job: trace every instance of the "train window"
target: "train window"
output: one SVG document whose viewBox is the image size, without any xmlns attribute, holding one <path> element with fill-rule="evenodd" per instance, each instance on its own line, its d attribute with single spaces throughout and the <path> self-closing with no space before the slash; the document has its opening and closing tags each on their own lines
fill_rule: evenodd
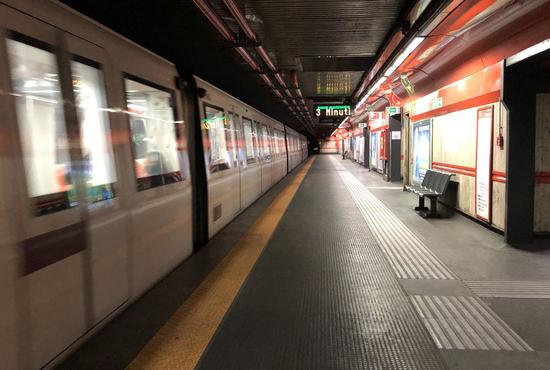
<svg viewBox="0 0 550 370">
<path fill-rule="evenodd" d="M 246 162 L 245 163 L 244 158 L 246 158 L 246 150 L 243 133 L 243 128 L 242 122 L 238 114 L 234 114 L 235 132 L 236 141 L 237 149 L 237 159 L 240 166 L 244 166 Z"/>
<path fill-rule="evenodd" d="M 171 93 L 162 89 L 126 77 L 125 82 L 127 111 L 130 121 L 130 127 L 135 171 L 138 191 L 144 190 L 176 182 L 183 180 L 179 166 L 176 132 L 175 112 Z"/>
<path fill-rule="evenodd" d="M 261 129 L 263 148 L 263 156 L 265 160 L 270 161 L 271 159 L 271 152 L 269 136 L 268 129 L 265 125 L 260 125 Z"/>
<path fill-rule="evenodd" d="M 71 65 L 74 91 L 78 118 L 80 125 L 82 144 L 82 149 L 88 202 L 93 203 L 110 199 L 115 196 L 114 185 L 117 181 L 114 156 L 110 139 L 110 130 L 103 81 L 102 71 L 98 68 L 78 59 L 72 61 Z"/>
<path fill-rule="evenodd" d="M 226 136 L 226 126 L 229 122 L 225 116 L 225 113 L 223 109 L 206 104 L 204 104 L 204 116 L 202 128 L 206 146 L 206 153 L 208 157 L 209 155 L 208 162 L 210 174 L 216 172 L 230 168 L 230 157 L 227 145 Z"/>
<path fill-rule="evenodd" d="M 252 121 L 244 117 L 242 118 L 243 125 L 243 129 L 245 142 L 247 161 L 247 163 L 253 163 L 256 161 L 255 144 L 255 135 L 253 129 L 253 125 Z"/>
<path fill-rule="evenodd" d="M 23 160 L 27 183 L 27 189 L 29 196 L 32 200 L 34 214 L 38 216 L 74 207 L 77 203 L 71 180 L 71 169 L 64 115 L 63 105 L 56 58 L 47 45 L 35 46 L 8 38 L 7 47 L 9 58 L 13 92 L 14 96 L 23 156 Z"/>
<path fill-rule="evenodd" d="M 229 120 L 226 129 L 226 134 L 227 150 L 233 167 L 237 167 L 238 165 L 237 161 L 238 153 L 237 154 L 238 149 L 237 145 L 236 128 L 237 127 L 236 120 L 239 118 L 231 112 L 228 112 L 228 118 Z"/>
<path fill-rule="evenodd" d="M 273 135 L 274 149 L 275 157 L 279 159 L 280 153 L 279 134 L 278 130 L 273 130 Z"/>
</svg>

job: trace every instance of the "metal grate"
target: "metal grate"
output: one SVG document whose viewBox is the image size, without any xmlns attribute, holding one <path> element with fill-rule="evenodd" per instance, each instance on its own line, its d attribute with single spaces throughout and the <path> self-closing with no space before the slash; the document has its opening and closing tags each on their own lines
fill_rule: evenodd
<svg viewBox="0 0 550 370">
<path fill-rule="evenodd" d="M 412 296 L 411 300 L 421 317 L 438 347 L 442 349 L 476 350 L 534 351 L 531 347 L 489 308 L 479 298 L 470 296 Z"/>
<path fill-rule="evenodd" d="M 404 223 L 400 220 L 353 175 L 342 166 L 335 157 L 330 157 L 333 164 L 352 196 L 367 223 L 385 254 L 398 277 L 412 279 L 455 279 L 454 275 L 425 245 Z"/>
<path fill-rule="evenodd" d="M 525 298 L 529 299 L 534 298 L 550 298 L 550 281 L 465 281 L 465 283 L 472 291 L 472 292 L 481 297 L 492 297 L 515 298 Z"/>
</svg>

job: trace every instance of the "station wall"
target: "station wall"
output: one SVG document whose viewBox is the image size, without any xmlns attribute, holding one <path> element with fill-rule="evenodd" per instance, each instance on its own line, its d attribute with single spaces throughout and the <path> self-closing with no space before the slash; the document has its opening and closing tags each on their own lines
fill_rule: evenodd
<svg viewBox="0 0 550 370">
<path fill-rule="evenodd" d="M 503 230 L 505 225 L 506 146 L 501 147 L 497 145 L 499 135 L 502 135 L 502 139 L 505 143 L 507 121 L 504 106 L 500 103 L 493 103 L 465 109 L 437 116 L 431 118 L 431 167 L 448 172 L 454 173 L 450 187 L 451 192 L 456 191 L 456 193 L 446 197 L 445 203 L 472 217 L 476 217 L 476 177 L 477 119 L 478 111 L 483 108 L 492 107 L 493 112 L 492 166 L 491 187 L 491 215 L 490 222 L 494 227 Z M 402 146 L 403 152 L 409 151 L 408 170 L 402 167 L 402 173 L 414 173 L 413 147 L 414 127 L 417 122 L 411 121 L 408 131 L 403 133 L 403 139 L 410 141 Z M 401 165 L 406 166 L 404 160 Z"/>
</svg>

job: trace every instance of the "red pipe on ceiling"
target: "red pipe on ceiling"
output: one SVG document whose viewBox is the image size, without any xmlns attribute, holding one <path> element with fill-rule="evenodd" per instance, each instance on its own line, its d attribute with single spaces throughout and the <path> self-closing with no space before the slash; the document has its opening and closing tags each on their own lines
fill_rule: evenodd
<svg viewBox="0 0 550 370">
<path fill-rule="evenodd" d="M 283 88 L 287 89 L 287 87 L 286 83 L 282 77 L 281 73 L 275 73 L 275 77 L 279 83 Z"/>
<path fill-rule="evenodd" d="M 228 9 L 243 31 L 247 38 L 254 42 L 259 42 L 257 35 L 249 24 L 244 15 L 234 0 L 222 0 Z M 261 58 L 265 63 L 271 71 L 276 71 L 277 69 L 266 51 L 263 46 L 260 45 L 255 47 L 255 49 Z"/>
<path fill-rule="evenodd" d="M 235 35 L 219 16 L 215 13 L 206 0 L 192 0 L 195 4 L 203 13 L 226 40 L 236 44 Z M 247 21 L 245 17 L 234 0 L 222 0 L 245 34 L 247 38 L 257 43 L 259 42 L 257 35 Z M 251 68 L 257 72 L 261 72 L 262 68 L 250 53 L 243 47 L 237 46 L 235 49 L 245 61 L 249 64 Z M 266 50 L 260 45 L 256 45 L 255 49 L 260 57 L 271 71 L 276 72 L 277 68 L 269 56 Z M 277 72 L 274 75 L 278 82 L 285 90 L 286 95 L 290 98 L 293 98 L 281 74 Z M 274 85 L 270 78 L 263 74 L 259 74 L 261 78 L 270 88 L 274 89 Z M 273 91 L 279 98 L 283 98 L 282 94 L 277 90 Z M 289 103 L 283 99 L 283 103 L 289 107 Z M 295 100 L 291 99 L 294 104 L 297 104 Z M 302 97 L 301 93 L 298 89 L 299 96 Z"/>
<path fill-rule="evenodd" d="M 292 86 L 296 89 L 298 89 L 299 88 L 297 75 L 297 71 L 294 69 L 293 68 L 290 72 L 290 78 Z"/>
<path fill-rule="evenodd" d="M 251 67 L 255 71 L 259 72 L 261 71 L 261 67 L 260 66 L 256 61 L 249 53 L 247 50 L 242 47 L 236 47 L 235 49 L 241 56 Z"/>
<path fill-rule="evenodd" d="M 227 41 L 234 42 L 236 41 L 235 36 L 228 26 L 224 23 L 222 19 L 215 13 L 206 0 L 192 0 L 195 4 Z"/>
<path fill-rule="evenodd" d="M 275 88 L 274 84 L 268 76 L 264 74 L 260 74 L 260 76 L 265 83 L 271 88 Z"/>
<path fill-rule="evenodd" d="M 224 3 L 247 37 L 252 41 L 257 42 L 258 40 L 257 36 L 250 25 L 248 23 L 245 17 L 234 0 L 223 0 Z"/>
<path fill-rule="evenodd" d="M 275 72 L 277 69 L 265 49 L 260 45 L 255 48 L 257 52 L 262 59 L 271 71 Z"/>
</svg>

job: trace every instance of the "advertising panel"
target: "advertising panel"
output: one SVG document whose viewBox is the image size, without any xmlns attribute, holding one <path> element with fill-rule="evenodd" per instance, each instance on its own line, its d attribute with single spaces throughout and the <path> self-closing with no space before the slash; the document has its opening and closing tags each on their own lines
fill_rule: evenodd
<svg viewBox="0 0 550 370">
<path fill-rule="evenodd" d="M 371 152 L 370 159 L 370 167 L 375 169 L 377 168 L 378 158 L 378 137 L 379 133 L 371 133 L 370 138 L 370 148 Z"/>
<path fill-rule="evenodd" d="M 491 183 L 492 161 L 492 146 L 493 114 L 493 106 L 484 108 L 478 110 L 477 115 L 477 132 L 476 155 L 476 216 L 485 221 L 490 222 L 491 214 Z"/>
<path fill-rule="evenodd" d="M 425 120 L 413 124 L 413 183 L 420 184 L 424 177 L 426 172 L 431 166 L 431 120 Z"/>
</svg>

